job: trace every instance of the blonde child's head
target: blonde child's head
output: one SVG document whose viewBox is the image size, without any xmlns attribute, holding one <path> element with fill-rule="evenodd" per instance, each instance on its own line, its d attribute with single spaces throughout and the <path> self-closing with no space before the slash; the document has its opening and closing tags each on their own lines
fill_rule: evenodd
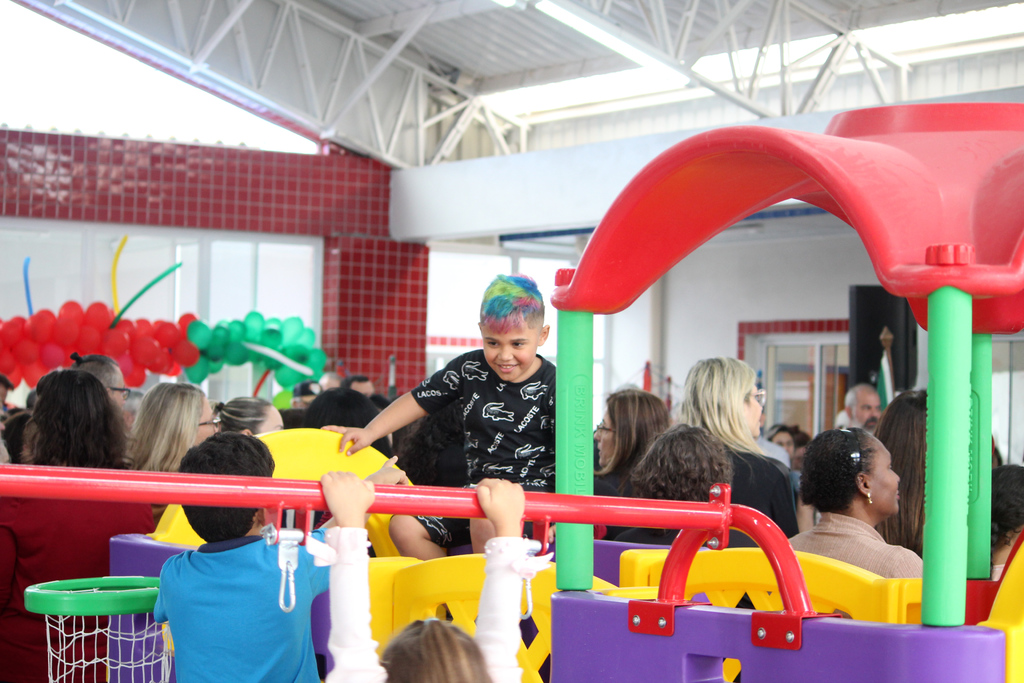
<svg viewBox="0 0 1024 683">
<path fill-rule="evenodd" d="M 381 663 L 388 673 L 388 683 L 491 683 L 482 652 L 470 636 L 452 623 L 435 619 L 414 622 L 392 639 L 382 656 Z"/>
</svg>

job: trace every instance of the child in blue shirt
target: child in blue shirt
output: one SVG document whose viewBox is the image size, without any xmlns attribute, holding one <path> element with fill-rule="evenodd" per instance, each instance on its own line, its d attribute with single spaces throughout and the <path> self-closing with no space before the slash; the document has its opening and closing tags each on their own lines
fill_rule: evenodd
<svg viewBox="0 0 1024 683">
<path fill-rule="evenodd" d="M 499 276 L 487 287 L 482 300 L 479 325 L 484 348 L 459 356 L 408 394 L 402 395 L 364 428 L 324 427 L 343 434 L 342 449 L 354 453 L 395 430 L 459 400 L 466 425 L 466 454 L 471 486 L 488 477 L 516 482 L 528 491 L 554 491 L 554 469 L 555 366 L 537 353 L 548 337 L 549 327 L 544 324 L 544 302 L 535 282 L 527 276 Z M 452 520 L 433 517 L 394 516 L 389 532 L 401 554 L 424 559 L 444 556 L 447 548 L 472 542 L 475 552 L 482 552 L 487 540 L 494 536 L 493 525 L 487 520 Z"/>
<path fill-rule="evenodd" d="M 207 542 L 195 551 L 186 551 L 167 560 L 161 572 L 160 590 L 153 615 L 158 622 L 168 621 L 174 642 L 176 675 L 179 681 L 221 683 L 228 680 L 315 683 L 320 680 L 311 638 L 311 606 L 314 598 L 329 588 L 329 568 L 315 566 L 311 555 L 301 549 L 294 579 L 295 592 L 294 609 L 286 614 L 279 605 L 280 574 L 277 546 L 268 546 L 259 533 L 265 522 L 263 509 L 182 506 L 191 526 Z M 274 462 L 265 444 L 255 437 L 238 433 L 218 433 L 187 452 L 178 469 L 184 473 L 272 477 Z M 391 466 L 394 459 L 367 479 L 379 483 L 402 483 L 405 474 Z M 316 530 L 310 536 L 323 542 L 324 530 Z"/>
</svg>

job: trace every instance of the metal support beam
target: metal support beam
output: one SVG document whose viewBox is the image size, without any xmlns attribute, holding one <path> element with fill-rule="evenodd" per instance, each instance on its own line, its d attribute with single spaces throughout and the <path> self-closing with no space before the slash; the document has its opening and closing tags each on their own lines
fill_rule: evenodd
<svg viewBox="0 0 1024 683">
<path fill-rule="evenodd" d="M 193 70 L 203 68 L 204 63 L 211 53 L 241 18 L 252 2 L 252 0 L 242 0 L 232 10 L 206 43 L 196 54 L 193 61 Z"/>
<path fill-rule="evenodd" d="M 367 93 L 372 85 L 395 60 L 405 47 L 431 16 L 434 10 L 434 6 L 428 6 L 418 11 L 418 17 L 416 21 L 408 26 L 403 33 L 387 51 L 359 85 L 352 91 L 331 120 L 322 136 L 330 137 L 336 133 L 338 123 L 351 108 L 363 95 Z"/>
<path fill-rule="evenodd" d="M 472 98 L 464 108 L 456 120 L 448 130 L 429 162 L 429 165 L 435 165 L 449 156 L 461 140 L 480 107 L 481 103 L 480 98 Z"/>
<path fill-rule="evenodd" d="M 415 23 L 422 9 L 415 9 L 387 15 L 355 23 L 354 30 L 362 36 L 369 38 L 387 34 L 403 32 Z M 434 5 L 433 13 L 426 23 L 431 24 L 450 20 L 466 16 L 503 9 L 491 0 L 451 0 Z"/>
</svg>

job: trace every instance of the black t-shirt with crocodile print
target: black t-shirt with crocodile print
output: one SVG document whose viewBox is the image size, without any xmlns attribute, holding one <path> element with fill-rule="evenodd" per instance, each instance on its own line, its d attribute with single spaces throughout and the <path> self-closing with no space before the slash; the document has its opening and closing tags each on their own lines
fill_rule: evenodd
<svg viewBox="0 0 1024 683">
<path fill-rule="evenodd" d="M 554 491 L 555 463 L 555 366 L 540 355 L 541 367 L 527 380 L 517 383 L 501 382 L 486 362 L 483 349 L 460 355 L 412 391 L 413 397 L 424 410 L 431 414 L 458 399 L 462 407 L 465 420 L 466 448 L 470 482 L 475 484 L 484 478 L 497 478 L 512 481 L 534 490 Z"/>
</svg>

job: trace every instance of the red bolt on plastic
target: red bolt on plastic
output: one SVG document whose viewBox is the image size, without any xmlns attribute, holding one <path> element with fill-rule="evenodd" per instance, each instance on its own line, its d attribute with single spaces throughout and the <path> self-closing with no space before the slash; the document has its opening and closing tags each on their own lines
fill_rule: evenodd
<svg viewBox="0 0 1024 683">
<path fill-rule="evenodd" d="M 927 265 L 941 265 L 945 266 L 962 265 L 972 265 L 975 261 L 975 251 L 973 245 L 960 243 L 961 244 L 941 244 L 931 245 L 926 248 L 926 253 L 925 260 Z"/>
<path fill-rule="evenodd" d="M 555 286 L 566 286 L 570 284 L 575 273 L 575 268 L 567 268 L 565 269 L 557 269 L 555 276 Z"/>
</svg>

